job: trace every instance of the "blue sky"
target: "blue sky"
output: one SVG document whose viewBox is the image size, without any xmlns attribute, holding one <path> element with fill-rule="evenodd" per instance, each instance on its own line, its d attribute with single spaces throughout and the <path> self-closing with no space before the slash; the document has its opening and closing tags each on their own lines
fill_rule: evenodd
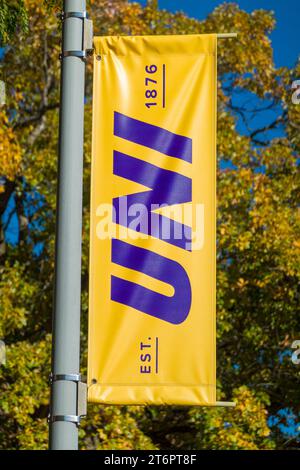
<svg viewBox="0 0 300 470">
<path fill-rule="evenodd" d="M 293 67 L 295 64 L 300 53 L 299 25 L 300 11 L 300 0 L 236 0 L 241 9 L 251 12 L 256 9 L 264 9 L 274 11 L 277 24 L 275 29 L 271 35 L 271 39 L 273 44 L 275 65 L 278 67 L 283 66 Z M 175 12 L 179 10 L 183 11 L 190 16 L 201 20 L 206 18 L 216 7 L 225 2 L 221 0 L 158 0 L 160 8 Z M 280 108 L 276 108 L 269 111 L 249 113 L 247 117 L 250 131 L 263 127 L 271 122 L 276 118 Z M 261 101 L 252 94 L 243 92 L 243 94 L 233 93 L 233 103 L 243 106 L 250 110 L 266 106 L 266 100 Z M 237 129 L 243 134 L 247 134 L 248 132 L 241 118 L 237 114 Z M 260 141 L 262 137 L 277 137 L 282 136 L 282 129 L 275 129 L 264 136 L 260 134 Z M 133 0 L 145 5 L 147 0 Z"/>
<path fill-rule="evenodd" d="M 258 9 L 274 10 L 277 23 L 276 30 L 272 33 L 271 37 L 273 44 L 275 62 L 277 66 L 287 66 L 292 67 L 300 54 L 300 0 L 237 0 L 234 2 L 239 4 L 241 8 L 249 12 Z M 182 10 L 190 16 L 200 19 L 204 19 L 214 8 L 225 2 L 218 0 L 159 0 L 159 7 L 173 11 Z M 140 0 L 139 2 L 145 5 L 147 0 Z"/>
</svg>

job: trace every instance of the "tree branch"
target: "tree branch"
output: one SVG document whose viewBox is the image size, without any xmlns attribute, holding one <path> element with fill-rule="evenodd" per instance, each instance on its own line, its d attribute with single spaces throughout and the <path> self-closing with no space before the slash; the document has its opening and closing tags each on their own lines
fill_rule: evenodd
<svg viewBox="0 0 300 470">
<path fill-rule="evenodd" d="M 21 129 L 28 126 L 41 120 L 41 119 L 48 111 L 53 110 L 59 108 L 59 103 L 53 103 L 51 104 L 46 106 L 42 106 L 36 113 L 35 115 L 23 119 L 14 124 L 14 129 Z"/>
<path fill-rule="evenodd" d="M 250 133 L 250 138 L 252 139 L 257 135 L 271 130 L 274 129 L 280 124 L 284 122 L 285 122 L 286 112 L 284 112 L 282 116 L 279 116 L 271 123 Z"/>
</svg>

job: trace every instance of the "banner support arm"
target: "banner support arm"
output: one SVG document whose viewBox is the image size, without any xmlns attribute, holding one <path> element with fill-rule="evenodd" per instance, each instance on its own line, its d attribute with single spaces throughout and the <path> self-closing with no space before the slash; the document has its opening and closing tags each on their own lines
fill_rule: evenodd
<svg viewBox="0 0 300 470">
<path fill-rule="evenodd" d="M 217 35 L 217 39 L 236 38 L 237 38 L 238 34 L 236 33 L 220 33 L 218 34 Z"/>
</svg>

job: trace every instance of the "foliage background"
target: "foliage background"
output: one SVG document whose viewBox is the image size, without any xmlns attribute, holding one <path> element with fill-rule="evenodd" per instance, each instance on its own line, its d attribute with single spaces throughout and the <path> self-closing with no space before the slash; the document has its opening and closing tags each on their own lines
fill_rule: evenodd
<svg viewBox="0 0 300 470">
<path fill-rule="evenodd" d="M 239 33 L 238 40 L 219 41 L 218 128 L 218 267 L 217 277 L 218 353 L 218 400 L 237 400 L 236 409 L 218 409 L 167 407 L 111 407 L 89 406 L 89 413 L 80 430 L 81 449 L 299 449 L 299 398 L 300 370 L 290 360 L 292 340 L 300 338 L 299 295 L 300 256 L 299 225 L 299 181 L 300 107 L 291 103 L 291 83 L 300 75 L 300 62 L 293 69 L 275 68 L 269 34 L 275 26 L 275 18 L 271 12 L 261 10 L 248 14 L 233 3 L 225 3 L 217 8 L 202 22 L 182 14 L 159 10 L 156 1 L 149 1 L 146 7 L 123 0 L 90 0 L 88 6 L 97 34 L 170 34 L 222 32 L 235 31 Z M 1 79 L 7 83 L 7 102 L 0 110 L 0 337 L 7 344 L 7 362 L 0 369 L 0 449 L 47 449 L 48 379 L 50 368 L 52 297 L 53 284 L 59 90 L 59 49 L 61 28 L 56 16 L 60 2 L 31 0 L 15 1 L 0 0 L 0 35 L 5 54 L 0 66 Z M 88 63 L 86 98 L 82 296 L 82 372 L 86 369 L 89 206 L 92 65 Z M 237 95 L 250 94 L 253 114 L 273 109 L 275 118 L 261 128 L 250 128 L 248 110 L 233 98 Z M 243 120 L 245 132 L 237 131 L 238 118 Z"/>
</svg>

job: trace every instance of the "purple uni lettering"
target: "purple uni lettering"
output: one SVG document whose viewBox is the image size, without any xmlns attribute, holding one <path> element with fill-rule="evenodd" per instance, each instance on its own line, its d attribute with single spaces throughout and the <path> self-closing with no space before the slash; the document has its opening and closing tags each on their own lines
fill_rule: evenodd
<svg viewBox="0 0 300 470">
<path fill-rule="evenodd" d="M 151 148 L 169 156 L 181 159 L 186 161 L 192 164 L 192 140 L 189 138 L 176 134 L 175 134 L 160 127 L 134 119 L 120 113 L 116 112 L 114 114 L 114 135 L 135 143 Z"/>
<path fill-rule="evenodd" d="M 114 222 L 121 225 L 130 226 L 131 220 L 135 218 L 135 214 L 124 217 L 121 210 L 125 207 L 123 211 L 137 204 L 146 210 L 139 209 L 142 216 L 141 223 L 136 227 L 136 231 L 148 234 L 181 248 L 190 250 L 190 246 L 191 234 L 191 228 L 183 225 L 164 216 L 151 212 L 151 205 L 171 205 L 190 202 L 192 198 L 192 184 L 191 179 L 172 171 L 166 170 L 144 161 L 116 151 L 114 153 L 114 174 L 143 185 L 153 190 L 132 194 L 127 196 L 113 199 L 113 203 L 115 210 L 115 218 Z M 165 227 L 169 227 L 168 234 L 164 233 Z M 126 204 L 121 203 L 126 200 Z"/>
<path fill-rule="evenodd" d="M 150 189 L 148 190 L 113 199 L 115 214 L 114 222 L 160 239 L 185 250 L 190 250 L 191 228 L 154 212 L 153 206 L 168 206 L 192 202 L 192 180 L 178 173 L 161 168 L 142 160 L 114 150 L 114 164 L 113 171 L 115 175 L 140 184 Z M 173 286 L 175 294 L 171 297 L 163 295 L 132 282 L 113 276 L 111 278 L 111 299 L 152 316 L 173 324 L 180 324 L 185 320 L 189 313 L 191 305 L 191 285 L 187 274 L 183 267 L 177 262 L 147 250 L 113 238 L 112 243 L 112 262 L 117 264 L 140 272 Z M 114 116 L 114 135 L 135 143 L 142 145 L 172 157 L 192 163 L 192 142 L 189 138 L 175 134 L 162 128 L 131 118 L 115 111 Z M 132 217 L 129 210 L 134 207 L 144 208 L 138 225 L 132 227 L 136 213 Z M 169 225 L 169 237 L 165 236 L 164 228 Z M 124 214 L 124 201 L 129 212 Z"/>
<path fill-rule="evenodd" d="M 189 279 L 186 272 L 180 264 L 174 261 L 145 249 L 138 247 L 116 239 L 112 239 L 112 262 L 130 269 L 136 270 L 173 286 L 175 292 L 172 298 L 158 293 L 132 282 L 113 276 L 111 278 L 111 300 L 127 305 L 147 314 L 173 324 L 180 324 L 185 320 L 189 312 L 191 304 L 191 287 Z"/>
</svg>

